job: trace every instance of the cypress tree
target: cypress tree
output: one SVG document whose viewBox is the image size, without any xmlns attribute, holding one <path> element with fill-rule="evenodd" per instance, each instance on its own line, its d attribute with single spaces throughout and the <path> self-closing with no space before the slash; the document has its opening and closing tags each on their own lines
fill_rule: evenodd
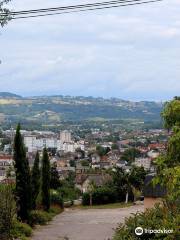
<svg viewBox="0 0 180 240">
<path fill-rule="evenodd" d="M 42 187 L 41 191 L 42 195 L 42 205 L 45 211 L 48 211 L 50 207 L 50 163 L 47 150 L 45 147 L 43 151 L 42 166 Z"/>
<path fill-rule="evenodd" d="M 29 165 L 28 161 L 26 157 L 26 153 L 23 141 L 23 139 L 20 132 L 20 124 L 18 124 L 14 141 L 14 156 L 16 179 L 16 193 L 17 213 L 18 217 L 23 221 L 24 221 L 28 220 L 29 212 L 31 209 L 31 195 L 30 176 L 30 172 Z"/>
<path fill-rule="evenodd" d="M 39 193 L 40 187 L 40 178 L 41 176 L 39 164 L 39 154 L 37 151 L 33 167 L 32 169 L 31 180 L 32 197 L 32 209 L 36 209 L 36 201 Z"/>
<path fill-rule="evenodd" d="M 50 188 L 52 189 L 56 189 L 60 187 L 60 183 L 59 176 L 57 169 L 57 165 L 55 164 L 54 163 L 51 167 L 51 169 L 50 174 L 51 172 L 50 179 Z"/>
</svg>

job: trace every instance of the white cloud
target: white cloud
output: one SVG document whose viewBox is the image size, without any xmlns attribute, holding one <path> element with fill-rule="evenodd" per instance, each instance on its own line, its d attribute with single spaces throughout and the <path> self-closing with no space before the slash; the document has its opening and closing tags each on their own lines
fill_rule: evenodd
<svg viewBox="0 0 180 240">
<path fill-rule="evenodd" d="M 107 10 L 88 13 L 74 14 L 42 18 L 23 20 L 19 20 L 12 22 L 2 31 L 0 48 L 2 63 L 0 66 L 0 89 L 4 91 L 14 91 L 21 94 L 40 94 L 47 93 L 51 94 L 55 93 L 76 95 L 115 96 L 134 99 L 141 98 L 154 98 L 165 99 L 177 94 L 180 89 L 179 79 L 180 75 L 179 65 L 180 43 L 180 30 L 179 1 L 172 0 L 170 4 L 166 1 L 156 4 Z M 11 3 L 12 8 L 18 10 L 54 6 L 59 6 L 59 1 L 55 0 L 52 5 L 52 1 L 42 0 L 16 0 Z M 78 1 L 62 0 L 61 5 L 76 4 L 83 1 Z"/>
</svg>

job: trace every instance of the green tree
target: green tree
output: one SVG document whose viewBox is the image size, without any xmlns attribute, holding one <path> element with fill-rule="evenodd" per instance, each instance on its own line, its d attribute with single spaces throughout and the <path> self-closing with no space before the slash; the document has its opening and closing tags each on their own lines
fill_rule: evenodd
<svg viewBox="0 0 180 240">
<path fill-rule="evenodd" d="M 106 155 L 111 149 L 108 147 L 102 147 L 101 145 L 97 145 L 96 148 L 96 150 L 99 156 L 101 156 L 101 157 Z"/>
<path fill-rule="evenodd" d="M 42 205 L 45 211 L 48 211 L 50 207 L 50 163 L 48 153 L 46 148 L 43 149 L 42 166 L 42 187 L 41 191 L 42 195 Z"/>
<path fill-rule="evenodd" d="M 32 196 L 32 209 L 36 209 L 36 202 L 40 189 L 40 180 L 41 176 L 39 164 L 39 154 L 37 151 L 34 163 L 32 170 L 31 176 L 31 180 Z"/>
<path fill-rule="evenodd" d="M 167 153 L 157 158 L 156 163 L 157 175 L 153 181 L 156 186 L 157 183 L 164 186 L 166 190 L 166 195 L 163 199 L 163 204 L 159 205 L 155 205 L 155 208 L 149 209 L 142 213 L 138 213 L 125 220 L 125 224 L 121 224 L 117 230 L 113 240 L 120 240 L 129 239 L 133 240 L 138 239 L 134 232 L 135 227 L 139 227 L 153 229 L 172 229 L 174 233 L 170 234 L 143 234 L 140 239 L 179 239 L 179 227 L 180 205 L 180 144 L 180 98 L 176 97 L 174 100 L 166 104 L 162 115 L 164 119 L 164 124 L 166 128 L 173 130 L 173 134 L 169 140 L 167 149 Z"/>
<path fill-rule="evenodd" d="M 124 161 L 130 162 L 130 163 L 135 161 L 135 158 L 140 156 L 140 151 L 138 149 L 134 148 L 130 148 L 126 150 L 125 150 L 122 156 L 121 155 L 121 160 L 126 160 Z"/>
<path fill-rule="evenodd" d="M 7 25 L 7 22 L 11 19 L 10 12 L 7 8 L 6 8 L 3 6 L 12 0 L 1 0 L 0 3 L 0 25 L 3 27 L 6 23 Z"/>
<path fill-rule="evenodd" d="M 146 172 L 143 167 L 135 167 L 135 166 L 131 169 L 128 180 L 130 184 L 132 192 L 133 192 L 134 197 L 134 201 L 136 201 L 136 197 L 141 195 L 141 193 L 143 189 L 145 177 L 147 173 Z"/>
<path fill-rule="evenodd" d="M 72 160 L 69 161 L 70 167 L 75 167 L 76 165 L 76 164 L 75 160 L 70 159 Z"/>
<path fill-rule="evenodd" d="M 93 196 L 92 198 L 93 194 L 94 190 L 95 192 L 96 185 L 94 181 L 91 181 L 88 186 L 88 190 L 87 188 L 90 197 L 89 200 L 90 201 L 89 204 L 91 207 L 93 204 Z"/>
<path fill-rule="evenodd" d="M 11 144 L 11 139 L 6 137 L 7 138 L 3 138 L 0 145 L 0 150 L 3 151 L 5 146 L 6 145 Z"/>
<path fill-rule="evenodd" d="M 50 183 L 50 188 L 53 189 L 58 189 L 60 186 L 59 173 L 58 173 L 56 164 L 54 164 L 51 166 L 51 170 Z"/>
<path fill-rule="evenodd" d="M 170 210 L 178 208 L 176 207 L 180 208 L 180 152 L 180 100 L 177 96 L 175 99 L 165 105 L 164 111 L 162 113 L 163 118 L 165 127 L 169 129 L 172 129 L 173 133 L 168 143 L 167 152 L 166 154 L 161 156 L 156 160 L 157 176 L 154 181 L 154 184 L 160 183 L 161 184 L 166 188 L 167 192 L 166 196 L 165 201 L 169 209 Z"/>
<path fill-rule="evenodd" d="M 113 149 L 111 150 L 118 150 L 119 148 L 118 144 L 114 143 L 113 143 L 111 148 Z"/>
<path fill-rule="evenodd" d="M 174 100 L 171 101 L 166 103 L 163 111 L 161 115 L 162 115 L 164 122 L 164 124 L 165 128 L 170 129 L 171 129 L 175 126 L 179 126 L 180 128 L 180 98 L 176 97 L 175 96 Z"/>
<path fill-rule="evenodd" d="M 23 139 L 20 132 L 20 124 L 18 124 L 14 141 L 14 160 L 15 164 L 14 164 L 16 176 L 16 193 L 17 211 L 18 217 L 23 221 L 24 221 L 28 220 L 29 212 L 31 209 L 31 194 L 30 173 L 29 164 L 26 155 L 25 148 L 24 146 Z"/>
<path fill-rule="evenodd" d="M 85 166 L 89 166 L 89 161 L 85 159 L 84 160 L 80 160 L 82 161 L 80 162 L 82 166 L 87 167 Z"/>
<path fill-rule="evenodd" d="M 0 185 L 0 238 L 1 240 L 5 240 L 10 239 L 11 231 L 16 212 L 16 204 L 14 198 L 12 185 Z"/>
<path fill-rule="evenodd" d="M 112 184 L 113 182 L 112 188 L 115 187 L 118 194 L 120 196 L 124 195 L 125 197 L 125 202 L 128 203 L 129 199 L 129 195 L 130 193 L 134 195 L 134 200 L 136 200 L 136 195 L 141 192 L 144 185 L 144 181 L 146 173 L 143 167 L 134 167 L 128 172 L 125 171 L 121 168 L 117 168 L 112 174 L 113 180 Z"/>
</svg>

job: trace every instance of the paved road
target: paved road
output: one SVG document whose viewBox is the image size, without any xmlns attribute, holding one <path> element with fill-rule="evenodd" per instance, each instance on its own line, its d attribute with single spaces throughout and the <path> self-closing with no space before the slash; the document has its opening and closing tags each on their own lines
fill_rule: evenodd
<svg viewBox="0 0 180 240">
<path fill-rule="evenodd" d="M 112 237 L 114 230 L 118 225 L 118 223 L 123 222 L 125 217 L 129 216 L 132 213 L 139 211 L 143 211 L 144 206 L 134 206 L 126 208 L 116 209 L 88 209 L 84 210 L 78 209 L 72 210 L 74 209 L 67 209 L 61 214 L 55 217 L 53 221 L 49 225 L 42 227 L 38 228 L 34 233 L 32 240 L 108 240 Z"/>
</svg>

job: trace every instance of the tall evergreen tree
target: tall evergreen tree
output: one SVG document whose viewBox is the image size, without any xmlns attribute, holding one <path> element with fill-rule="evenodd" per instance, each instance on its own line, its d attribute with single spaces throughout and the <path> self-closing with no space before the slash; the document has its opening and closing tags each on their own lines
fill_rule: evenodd
<svg viewBox="0 0 180 240">
<path fill-rule="evenodd" d="M 50 181 L 50 188 L 52 189 L 56 189 L 60 187 L 60 183 L 59 176 L 57 169 L 57 165 L 55 164 L 54 163 L 51 167 L 51 171 L 50 174 L 51 172 Z"/>
<path fill-rule="evenodd" d="M 42 166 L 42 190 L 41 188 L 42 196 L 42 204 L 45 211 L 48 211 L 50 207 L 50 163 L 47 150 L 45 147 L 43 151 Z"/>
<path fill-rule="evenodd" d="M 31 180 L 32 197 L 32 209 L 36 209 L 36 201 L 39 193 L 40 187 L 40 178 L 41 176 L 39 164 L 39 154 L 37 151 L 33 167 L 32 169 Z"/>
<path fill-rule="evenodd" d="M 29 212 L 31 209 L 31 195 L 30 176 L 30 172 L 29 165 L 28 161 L 26 157 L 26 153 L 23 141 L 23 139 L 20 132 L 20 124 L 18 124 L 14 141 L 14 159 L 15 163 L 16 183 L 16 194 L 17 210 L 17 214 L 19 218 L 23 221 L 24 221 L 28 220 Z"/>
</svg>

